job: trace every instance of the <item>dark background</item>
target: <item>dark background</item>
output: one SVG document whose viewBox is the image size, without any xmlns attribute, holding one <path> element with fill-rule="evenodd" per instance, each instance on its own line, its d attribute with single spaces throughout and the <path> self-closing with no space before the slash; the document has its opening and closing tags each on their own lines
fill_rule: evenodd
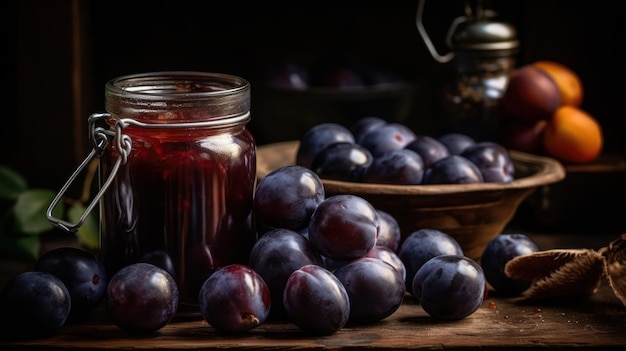
<svg viewBox="0 0 626 351">
<path fill-rule="evenodd" d="M 434 61 L 424 45 L 415 26 L 417 1 L 364 1 L 360 2 L 318 1 L 281 2 L 263 1 L 164 1 L 11 0 L 3 2 L 2 35 L 4 50 L 0 163 L 12 166 L 26 176 L 31 186 L 58 189 L 90 149 L 85 120 L 90 113 L 103 111 L 104 84 L 107 80 L 125 74 L 164 70 L 197 70 L 236 74 L 252 82 L 253 133 L 260 135 L 259 144 L 272 142 L 271 130 L 291 126 L 277 125 L 268 111 L 255 111 L 255 106 L 262 106 L 262 94 L 254 94 L 261 85 L 260 73 L 271 64 L 283 60 L 310 64 L 329 57 L 340 57 L 355 62 L 367 62 L 391 69 L 417 85 L 409 117 L 411 127 L 429 126 L 434 117 L 430 114 L 433 94 L 447 67 Z M 500 13 L 500 18 L 516 26 L 522 46 L 518 56 L 518 65 L 541 59 L 560 61 L 579 74 L 585 89 L 583 108 L 599 120 L 605 132 L 605 153 L 625 153 L 623 102 L 625 98 L 623 57 L 617 51 L 624 43 L 623 15 L 617 1 L 527 0 L 492 0 L 484 3 Z M 463 0 L 426 1 L 424 24 L 441 52 L 446 52 L 443 39 L 453 18 L 463 14 Z M 275 101 L 276 110 L 281 108 L 281 101 Z M 294 111 L 294 122 L 299 114 Z"/>
</svg>

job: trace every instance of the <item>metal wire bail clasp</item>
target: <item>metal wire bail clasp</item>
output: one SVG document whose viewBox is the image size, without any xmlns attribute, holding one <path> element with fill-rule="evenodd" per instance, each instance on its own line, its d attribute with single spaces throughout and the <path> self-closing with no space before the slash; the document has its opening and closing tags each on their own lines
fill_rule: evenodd
<svg viewBox="0 0 626 351">
<path fill-rule="evenodd" d="M 423 13 L 426 0 L 420 0 L 418 4 L 416 19 L 416 25 L 417 29 L 432 57 L 439 63 L 446 63 L 452 60 L 455 55 L 454 51 L 450 51 L 444 55 L 441 55 L 437 50 L 430 38 L 423 23 Z M 464 0 L 464 10 L 465 14 L 464 16 L 460 16 L 454 19 L 449 28 L 446 37 L 446 43 L 450 49 L 452 46 L 452 39 L 458 27 L 463 23 L 471 20 L 474 18 L 481 18 L 483 15 L 483 9 L 482 0 L 477 0 L 476 8 L 473 10 L 469 0 Z"/>
<path fill-rule="evenodd" d="M 85 221 L 104 193 L 110 185 L 118 170 L 121 164 L 125 164 L 130 153 L 132 145 L 130 137 L 121 133 L 123 126 L 116 122 L 115 132 L 111 131 L 104 127 L 97 125 L 101 122 L 111 117 L 110 113 L 94 113 L 88 118 L 88 123 L 92 145 L 92 150 L 73 173 L 50 204 L 47 210 L 47 217 L 51 224 L 68 232 L 76 232 Z M 94 158 L 102 156 L 112 138 L 116 140 L 116 145 L 120 155 L 116 161 L 108 177 L 76 223 L 71 223 L 62 219 L 57 218 L 53 215 L 53 211 L 65 194 L 76 178 L 90 163 Z"/>
</svg>

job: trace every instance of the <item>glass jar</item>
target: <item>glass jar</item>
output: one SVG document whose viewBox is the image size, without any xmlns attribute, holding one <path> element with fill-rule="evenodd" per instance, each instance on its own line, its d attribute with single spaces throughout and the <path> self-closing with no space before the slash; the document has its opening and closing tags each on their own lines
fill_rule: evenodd
<svg viewBox="0 0 626 351">
<path fill-rule="evenodd" d="M 256 183 L 256 147 L 254 139 L 246 126 L 250 119 L 250 84 L 242 78 L 222 74 L 195 72 L 157 72 L 119 77 L 108 82 L 105 87 L 105 106 L 107 113 L 91 115 L 89 122 L 95 153 L 99 158 L 100 192 L 96 197 L 100 206 L 100 256 L 110 276 L 128 264 L 140 261 L 154 263 L 168 270 L 178 282 L 181 306 L 196 304 L 200 288 L 205 279 L 217 268 L 232 263 L 247 263 L 250 251 L 257 237 L 252 220 L 253 196 Z M 70 231 L 80 224 L 60 223 Z"/>
<path fill-rule="evenodd" d="M 454 67 L 452 79 L 442 89 L 440 110 L 441 114 L 440 127 L 442 132 L 453 132 L 464 133 L 478 140 L 496 140 L 500 125 L 500 102 L 508 83 L 510 73 L 514 69 L 516 60 L 507 52 L 479 52 L 469 51 L 461 52 L 457 51 L 452 63 Z"/>
</svg>

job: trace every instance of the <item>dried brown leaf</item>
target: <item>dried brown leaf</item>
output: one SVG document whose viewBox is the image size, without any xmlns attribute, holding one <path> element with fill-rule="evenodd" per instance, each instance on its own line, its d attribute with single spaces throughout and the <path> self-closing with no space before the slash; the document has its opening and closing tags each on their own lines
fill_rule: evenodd
<svg viewBox="0 0 626 351">
<path fill-rule="evenodd" d="M 606 247 L 601 249 L 600 252 L 605 259 L 605 265 L 604 269 L 609 281 L 609 283 L 614 293 L 626 307 L 626 234 L 622 234 L 622 236 L 612 242 Z"/>
<path fill-rule="evenodd" d="M 602 254 L 590 249 L 555 249 L 537 252 L 517 257 L 508 262 L 505 268 L 505 272 L 510 278 L 528 281 L 534 283 L 522 295 L 527 298 L 542 299 L 569 296 L 587 296 L 593 294 L 599 286 L 604 267 Z"/>
</svg>

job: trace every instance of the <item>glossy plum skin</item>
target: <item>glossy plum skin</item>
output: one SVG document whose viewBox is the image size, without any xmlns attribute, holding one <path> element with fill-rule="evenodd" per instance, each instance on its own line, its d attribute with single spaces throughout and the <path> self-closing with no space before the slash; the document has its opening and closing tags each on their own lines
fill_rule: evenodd
<svg viewBox="0 0 626 351">
<path fill-rule="evenodd" d="M 553 113 L 561 104 L 561 97 L 560 90 L 554 79 L 544 70 L 532 64 L 526 64 L 514 70 L 510 73 L 506 89 L 499 103 L 503 116 L 509 119 L 532 122 L 540 120 L 549 120 Z"/>
<path fill-rule="evenodd" d="M 179 290 L 173 277 L 163 269 L 152 264 L 140 262 L 125 266 L 111 277 L 106 292 L 106 309 L 113 322 L 121 329 L 131 334 L 146 334 L 155 332 L 165 326 L 172 319 L 178 308 L 179 298 Z"/>
<path fill-rule="evenodd" d="M 240 333 L 248 331 L 259 326 L 265 322 L 269 316 L 271 305 L 270 291 L 266 283 L 258 273 L 248 266 L 241 264 L 232 264 L 220 268 L 207 278 L 203 284 L 199 293 L 199 307 L 202 314 L 207 323 L 219 331 L 229 333 Z"/>
<path fill-rule="evenodd" d="M 512 234 L 501 234 L 492 239 L 487 245 L 484 250 L 480 261 L 487 281 L 497 294 L 504 296 L 515 296 L 519 295 L 525 290 L 530 287 L 531 282 L 512 279 L 505 274 L 505 267 L 507 263 L 515 257 L 539 251 L 538 245 L 530 238 L 526 234 L 514 233 Z"/>
<path fill-rule="evenodd" d="M 412 293 L 412 281 L 415 274 L 423 264 L 434 257 L 442 255 L 463 255 L 463 251 L 459 243 L 451 236 L 446 233 L 436 229 L 428 228 L 422 228 L 409 234 L 402 243 L 398 251 L 398 256 L 404 264 L 406 271 L 406 288 L 408 292 Z"/>
<path fill-rule="evenodd" d="M 41 256 L 37 261 L 33 269 L 34 271 L 47 272 L 52 274 L 59 278 L 65 285 L 70 293 L 72 305 L 68 321 L 80 321 L 86 319 L 91 312 L 98 306 L 105 296 L 108 280 L 104 266 L 98 257 L 90 252 L 78 248 L 70 247 L 61 247 L 50 251 Z"/>
<path fill-rule="evenodd" d="M 47 272 L 28 271 L 18 274 L 9 280 L 0 294 L 0 335 L 15 338 L 35 338 L 51 336 L 64 326 L 71 310 L 71 299 L 70 294 L 63 282 L 57 277 Z"/>
<path fill-rule="evenodd" d="M 423 184 L 460 184 L 483 183 L 483 178 L 482 173 L 478 167 L 472 162 L 466 158 L 460 155 L 452 155 L 441 159 L 431 165 L 426 171 L 424 175 Z"/>
<path fill-rule="evenodd" d="M 431 317 L 441 320 L 460 320 L 472 314 L 480 307 L 484 300 L 486 283 L 483 271 L 479 264 L 466 256 L 454 255 L 443 255 L 434 257 L 425 263 L 417 272 L 414 277 L 412 287 L 413 293 L 418 299 L 421 306 Z"/>
<path fill-rule="evenodd" d="M 343 194 L 330 197 L 321 202 L 311 217 L 308 229 L 308 237 L 315 248 L 325 257 L 338 260 L 350 260 L 363 256 L 374 247 L 378 236 L 380 226 L 377 211 L 368 201 L 355 195 Z"/>
<path fill-rule="evenodd" d="M 481 172 L 484 182 L 509 182 L 514 180 L 515 168 L 508 152 L 504 147 L 497 143 L 493 142 L 479 142 L 467 148 L 461 155 L 475 164 Z"/>
<path fill-rule="evenodd" d="M 432 137 L 425 135 L 418 135 L 415 140 L 406 145 L 405 148 L 416 152 L 420 155 L 423 161 L 425 169 L 429 167 L 435 162 L 442 158 L 446 157 L 450 155 L 448 148 L 442 143 L 436 139 Z"/>
<path fill-rule="evenodd" d="M 376 208 L 378 214 L 380 226 L 379 234 L 375 245 L 388 246 L 392 251 L 397 252 L 402 238 L 401 231 L 399 224 L 396 218 L 388 212 Z"/>
<path fill-rule="evenodd" d="M 403 279 L 406 279 L 406 270 L 404 264 L 397 254 L 397 253 L 390 249 L 389 247 L 376 244 L 370 251 L 360 258 L 366 257 L 380 259 L 389 264 L 397 270 L 401 275 Z M 346 260 L 348 261 L 329 259 L 331 258 L 324 257 L 324 263 L 326 268 L 332 272 L 336 271 L 339 268 L 353 261 L 354 260 Z"/>
<path fill-rule="evenodd" d="M 268 85 L 278 88 L 303 90 L 308 88 L 310 84 L 310 73 L 307 68 L 300 64 L 289 62 L 287 63 L 277 64 L 277 65 L 269 69 L 266 75 Z"/>
<path fill-rule="evenodd" d="M 284 308 L 282 298 L 283 291 L 290 275 L 296 270 L 305 265 L 312 265 L 325 266 L 322 258 L 309 240 L 299 233 L 291 230 L 281 228 L 268 231 L 260 237 L 252 248 L 249 259 L 249 266 L 260 275 L 268 286 L 271 295 L 272 305 L 270 316 L 278 319 L 284 317 Z"/>
<path fill-rule="evenodd" d="M 476 141 L 471 137 L 467 135 L 459 133 L 447 133 L 439 136 L 437 139 L 440 142 L 446 147 L 451 155 L 460 155 L 468 147 L 476 143 Z"/>
<path fill-rule="evenodd" d="M 372 163 L 373 157 L 369 151 L 361 145 L 354 143 L 341 142 L 332 144 L 320 151 L 313 160 L 310 168 L 322 178 L 335 180 L 357 182 L 361 182 L 365 171 Z"/>
<path fill-rule="evenodd" d="M 299 146 L 296 155 L 296 165 L 303 166 L 307 168 L 311 168 L 313 160 L 320 151 L 332 144 L 339 142 L 355 143 L 355 138 L 348 128 L 340 124 L 328 122 L 317 124 L 307 130 L 301 138 Z"/>
<path fill-rule="evenodd" d="M 321 202 L 325 199 L 325 192 L 320 177 L 310 169 L 302 166 L 292 165 L 279 168 L 267 174 L 257 185 L 254 203 L 254 213 L 257 222 L 270 227 L 291 229 L 297 231 L 307 226 L 313 213 Z"/>
<path fill-rule="evenodd" d="M 424 163 L 420 155 L 410 149 L 399 149 L 386 152 L 373 159 L 372 163 L 365 171 L 363 177 L 363 181 L 367 183 L 389 184 L 408 185 L 417 185 L 422 183 L 425 171 Z"/>
<path fill-rule="evenodd" d="M 362 137 L 369 132 L 375 129 L 387 124 L 386 120 L 382 118 L 374 116 L 367 116 L 359 119 L 350 125 L 349 129 L 353 135 L 357 143 L 359 143 Z"/>
<path fill-rule="evenodd" d="M 370 151 L 375 158 L 380 156 L 389 151 L 402 149 L 409 143 L 413 141 L 416 137 L 415 133 L 407 126 L 399 123 L 389 123 L 372 130 L 364 135 L 359 139 L 359 143 Z"/>
<path fill-rule="evenodd" d="M 344 327 L 350 317 L 350 302 L 346 289 L 339 279 L 325 268 L 315 265 L 304 265 L 289 276 L 282 297 L 288 319 L 306 333 L 317 335 L 327 335 L 332 334 Z"/>
<path fill-rule="evenodd" d="M 350 314 L 349 321 L 357 323 L 370 323 L 379 321 L 393 314 L 401 306 L 406 291 L 404 281 L 400 272 L 383 260 L 370 257 L 364 257 L 352 261 L 335 270 L 334 274 L 345 287 L 350 301 Z"/>
<path fill-rule="evenodd" d="M 171 258 L 168 253 L 163 250 L 156 250 L 147 252 L 140 258 L 138 262 L 143 262 L 152 264 L 157 266 L 167 271 L 171 276 L 176 278 L 176 274 L 173 262 Z"/>
<path fill-rule="evenodd" d="M 367 253 L 364 257 L 378 258 L 389 264 L 393 267 L 399 272 L 402 278 L 404 282 L 406 278 L 406 269 L 402 261 L 397 254 L 397 253 L 390 249 L 389 247 L 380 245 L 375 245 L 375 247 Z"/>
</svg>

